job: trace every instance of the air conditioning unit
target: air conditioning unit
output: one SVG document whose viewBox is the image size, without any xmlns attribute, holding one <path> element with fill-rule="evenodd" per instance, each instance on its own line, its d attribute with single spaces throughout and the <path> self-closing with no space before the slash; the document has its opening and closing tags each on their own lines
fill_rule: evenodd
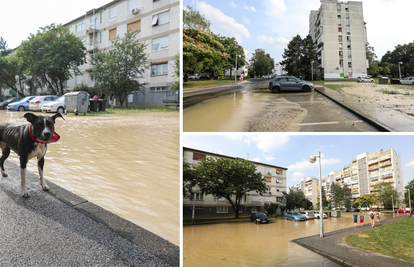
<svg viewBox="0 0 414 267">
<path fill-rule="evenodd" d="M 268 175 L 271 175 L 271 172 L 268 172 Z"/>
<path fill-rule="evenodd" d="M 139 8 L 134 8 L 133 10 L 132 8 L 132 13 L 136 15 L 137 14 L 139 13 L 141 9 Z"/>
</svg>

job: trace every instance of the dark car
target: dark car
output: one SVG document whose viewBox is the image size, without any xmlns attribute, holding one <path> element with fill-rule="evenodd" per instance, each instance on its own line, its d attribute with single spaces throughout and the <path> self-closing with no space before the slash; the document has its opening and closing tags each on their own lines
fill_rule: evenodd
<svg viewBox="0 0 414 267">
<path fill-rule="evenodd" d="M 343 212 L 350 212 L 350 210 L 346 208 L 341 211 Z"/>
<path fill-rule="evenodd" d="M 255 222 L 255 224 L 262 223 L 269 223 L 269 218 L 265 215 L 267 214 L 261 213 L 254 213 L 252 214 L 251 215 L 251 222 Z"/>
<path fill-rule="evenodd" d="M 283 91 L 296 91 L 309 92 L 313 90 L 315 85 L 311 83 L 303 80 L 300 80 L 294 77 L 288 76 L 284 76 L 282 77 L 277 77 L 272 79 L 269 83 L 268 89 L 272 91 L 274 93 L 279 93 Z"/>
<path fill-rule="evenodd" d="M 11 103 L 19 101 L 22 98 L 20 97 L 14 97 L 10 98 L 0 103 L 0 109 L 7 109 L 7 106 Z"/>
<path fill-rule="evenodd" d="M 361 211 L 357 208 L 352 208 L 351 207 L 350 212 L 358 212 Z"/>
</svg>

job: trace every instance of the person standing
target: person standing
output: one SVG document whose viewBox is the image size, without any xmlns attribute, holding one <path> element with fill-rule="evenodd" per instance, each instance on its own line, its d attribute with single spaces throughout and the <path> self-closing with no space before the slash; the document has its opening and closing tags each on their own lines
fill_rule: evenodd
<svg viewBox="0 0 414 267">
<path fill-rule="evenodd" d="M 184 84 L 185 86 L 188 82 L 189 76 L 189 72 L 188 72 L 186 73 L 185 74 L 183 80 L 184 80 Z"/>
<path fill-rule="evenodd" d="M 369 213 L 370 218 L 371 222 L 371 225 L 373 229 L 375 226 L 375 213 L 372 207 L 371 210 Z"/>
<path fill-rule="evenodd" d="M 354 222 L 354 228 L 358 227 L 357 226 L 358 215 L 356 211 L 354 211 L 354 216 L 353 214 Z"/>
<path fill-rule="evenodd" d="M 113 109 L 114 102 L 115 96 L 113 92 L 111 90 L 110 94 L 110 98 L 111 108 Z"/>
<path fill-rule="evenodd" d="M 364 214 L 363 216 L 362 212 L 360 212 L 360 226 L 363 227 L 364 221 Z"/>
</svg>

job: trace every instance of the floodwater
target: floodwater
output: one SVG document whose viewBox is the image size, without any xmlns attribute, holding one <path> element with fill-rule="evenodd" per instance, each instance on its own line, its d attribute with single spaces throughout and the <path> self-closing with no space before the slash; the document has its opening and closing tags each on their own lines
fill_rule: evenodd
<svg viewBox="0 0 414 267">
<path fill-rule="evenodd" d="M 183 132 L 218 132 L 222 131 L 229 132 L 236 132 L 245 131 L 244 127 L 246 122 L 251 118 L 265 106 L 265 102 L 278 97 L 276 94 L 272 94 L 267 90 L 253 90 L 221 96 L 211 99 L 206 100 L 183 110 Z"/>
<path fill-rule="evenodd" d="M 119 115 L 91 116 L 76 116 L 72 114 L 65 116 L 65 120 L 56 119 L 55 131 L 62 137 L 57 143 L 48 144 L 48 151 L 45 158 L 45 178 L 78 195 L 166 239 L 179 246 L 180 227 L 179 154 L 179 112 L 164 112 L 156 113 L 142 112 L 133 114 Z M 0 122 L 11 122 L 21 124 L 27 123 L 21 112 L 2 111 L 0 113 Z M 33 159 L 28 164 L 29 170 L 37 174 L 37 160 Z M 19 165 L 17 155 L 12 151 L 8 159 Z"/>
<path fill-rule="evenodd" d="M 290 241 L 294 239 L 320 234 L 320 220 L 316 219 L 303 222 L 295 222 L 287 220 L 273 220 L 270 224 L 258 225 L 249 222 L 243 223 L 237 223 L 191 226 L 185 226 L 183 229 L 183 262 L 184 266 L 296 266 L 300 267 L 307 266 L 341 266 L 321 256 Z M 352 214 L 343 214 L 338 218 L 328 218 L 323 220 L 325 233 L 354 226 Z M 392 218 L 393 214 L 383 214 L 382 219 Z M 365 225 L 371 223 L 367 219 L 369 215 L 365 215 Z"/>
</svg>

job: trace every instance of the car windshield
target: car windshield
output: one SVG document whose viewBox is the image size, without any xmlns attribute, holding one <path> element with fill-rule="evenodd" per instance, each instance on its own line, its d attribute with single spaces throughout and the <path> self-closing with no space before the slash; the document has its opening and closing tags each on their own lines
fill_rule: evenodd
<svg viewBox="0 0 414 267">
<path fill-rule="evenodd" d="M 293 210 L 292 215 L 300 215 L 300 213 L 295 211 L 294 212 Z"/>
<path fill-rule="evenodd" d="M 263 213 L 257 213 L 256 216 L 256 218 L 265 217 L 267 216 Z"/>
<path fill-rule="evenodd" d="M 65 97 L 64 95 L 62 96 L 58 97 L 60 98 L 55 99 L 56 102 L 60 102 L 64 101 Z"/>
<path fill-rule="evenodd" d="M 38 101 L 36 100 L 40 99 L 40 97 L 36 97 L 31 100 L 32 101 Z"/>
<path fill-rule="evenodd" d="M 32 96 L 28 96 L 24 98 L 19 101 L 20 102 L 24 102 L 30 99 Z"/>
</svg>

